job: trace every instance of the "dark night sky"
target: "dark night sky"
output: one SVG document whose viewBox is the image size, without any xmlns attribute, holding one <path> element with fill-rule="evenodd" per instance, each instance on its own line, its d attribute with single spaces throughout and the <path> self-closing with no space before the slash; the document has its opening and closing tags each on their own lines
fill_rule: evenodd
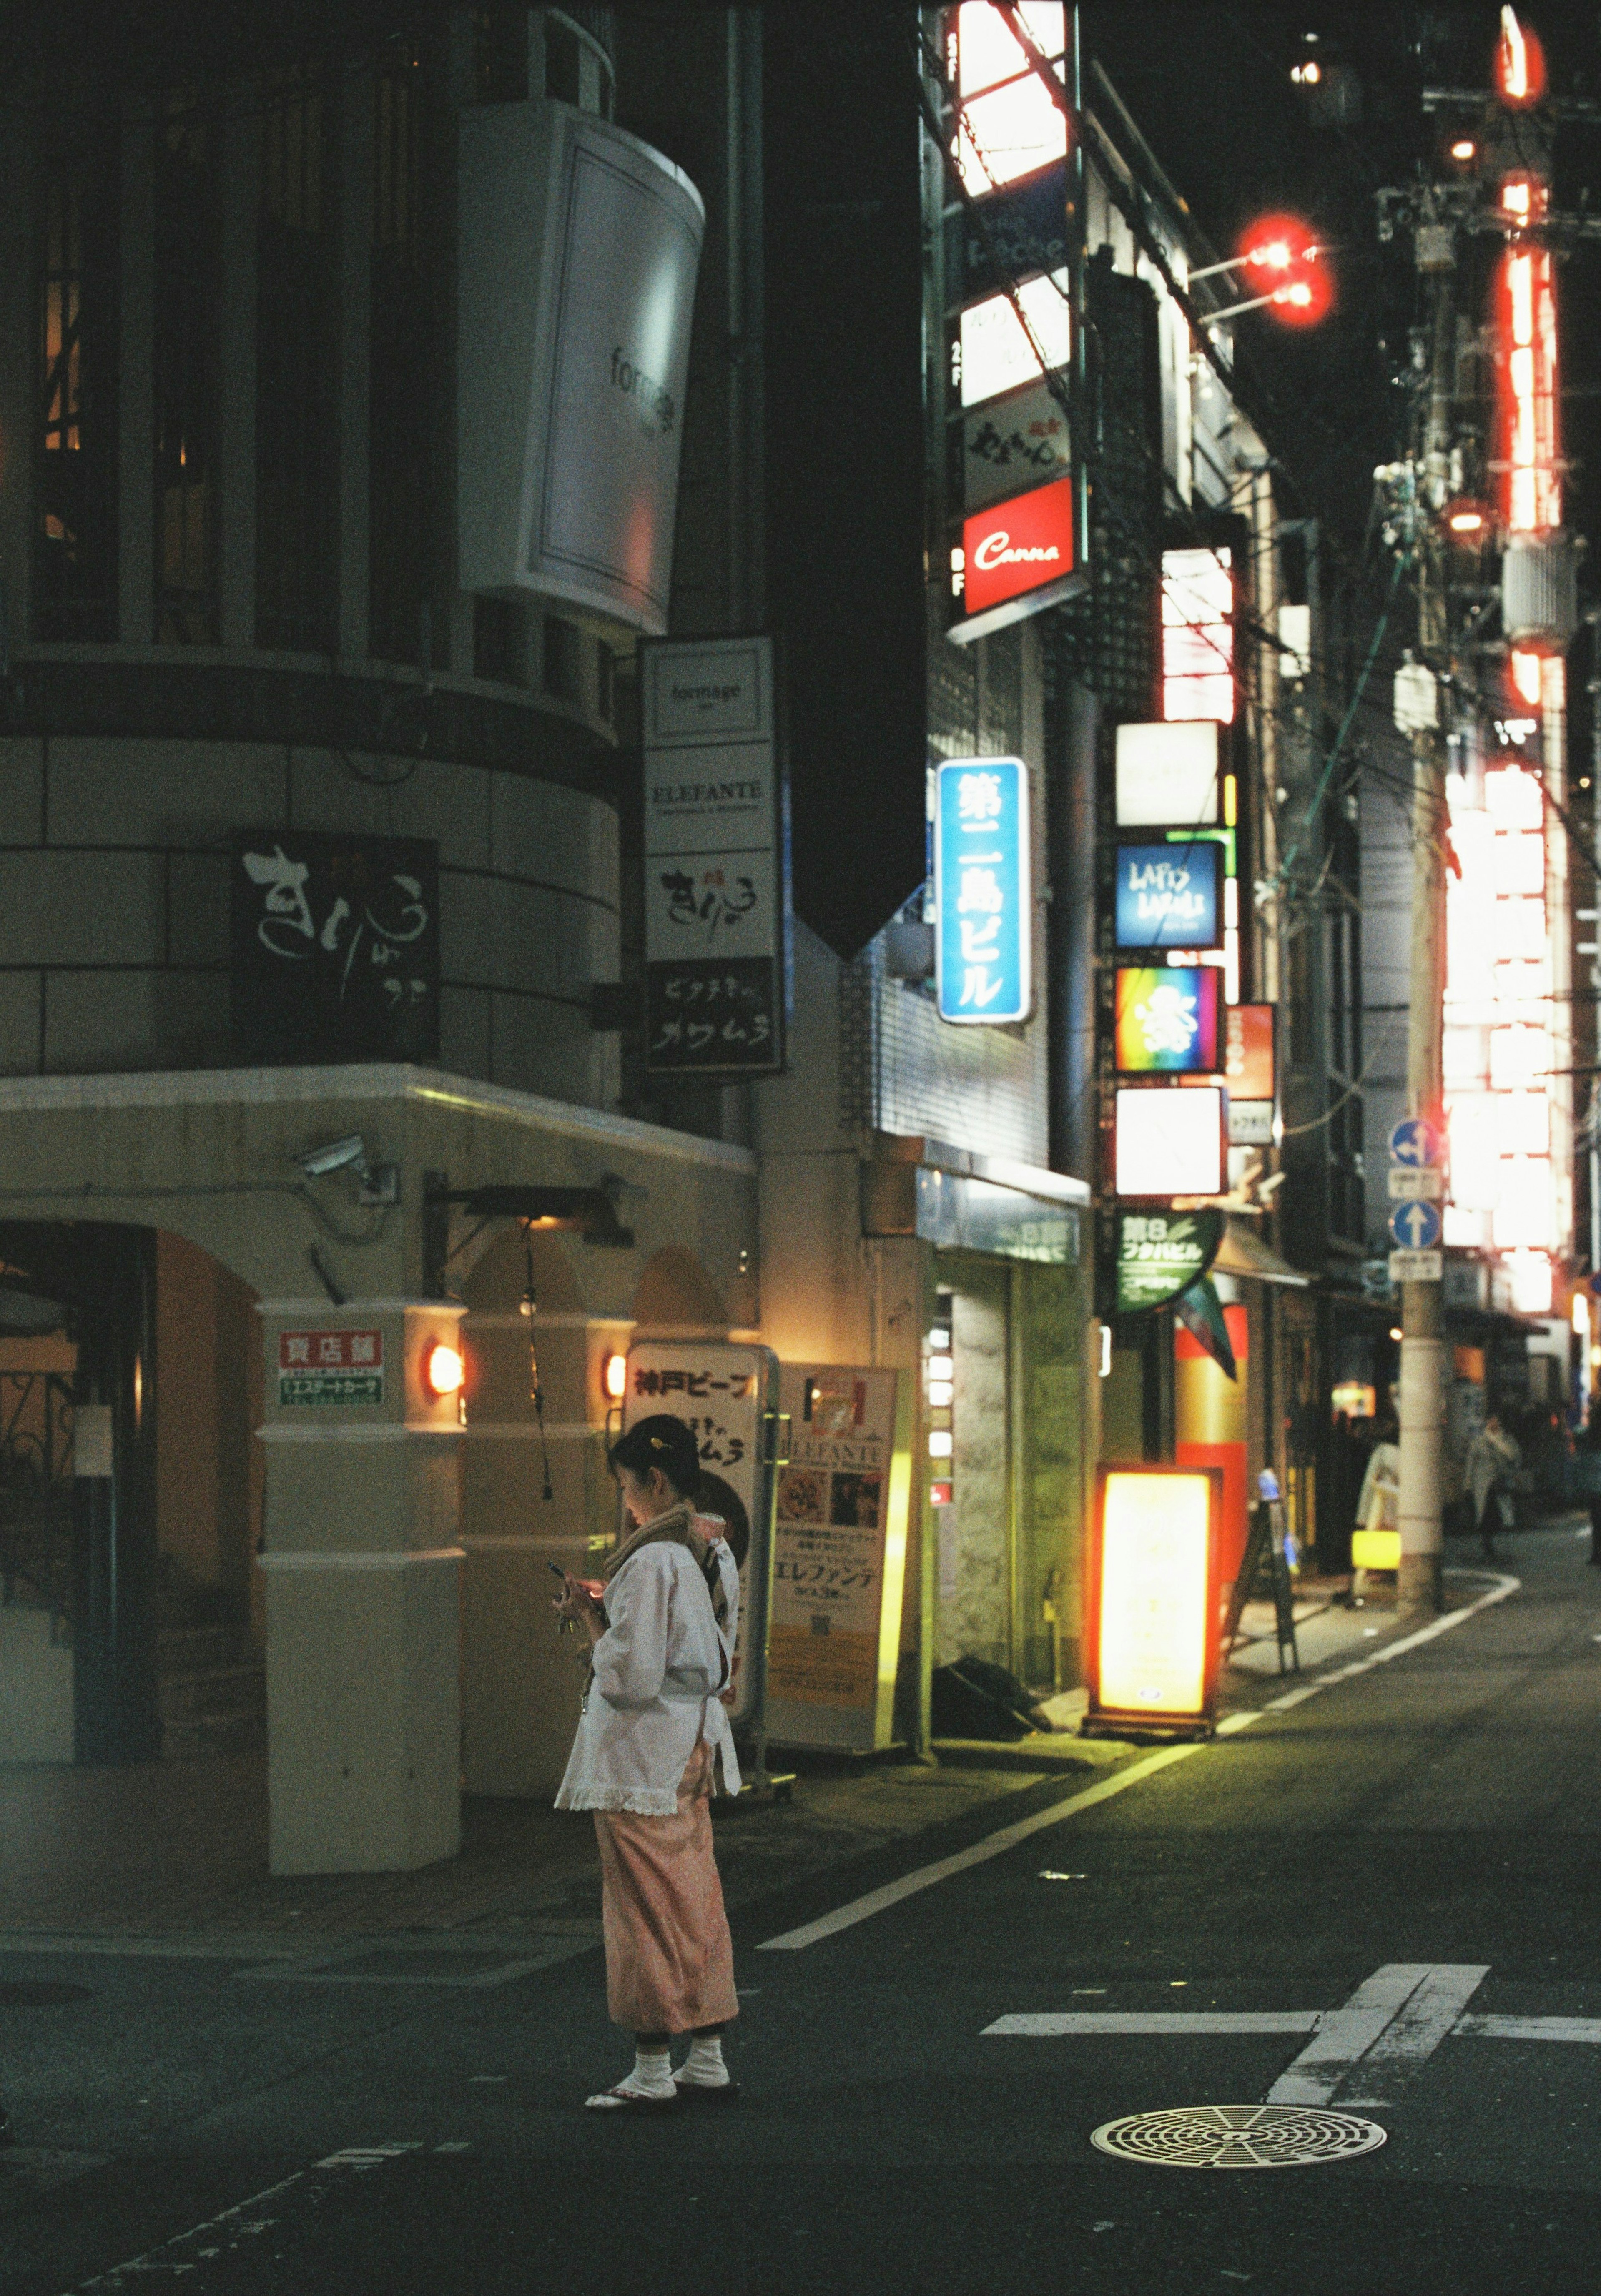
<svg viewBox="0 0 1601 2296">
<path fill-rule="evenodd" d="M 1294 334 L 1262 315 L 1243 320 L 1236 340 L 1244 366 L 1260 375 L 1277 414 L 1273 440 L 1317 511 L 1358 548 L 1367 520 L 1373 465 L 1401 449 L 1407 398 L 1393 378 L 1404 360 L 1416 304 L 1408 241 L 1379 248 L 1373 193 L 1432 162 L 1441 137 L 1418 102 L 1423 85 L 1488 86 L 1499 11 L 1493 0 L 1455 5 L 1230 4 L 1230 0 L 1088 0 L 1081 16 L 1085 60 L 1098 56 L 1158 157 L 1223 255 L 1253 216 L 1281 208 L 1305 215 L 1336 250 L 1337 310 L 1319 329 Z M 1569 479 L 1567 522 L 1596 533 L 1601 521 L 1601 245 L 1578 252 L 1561 275 L 1564 383 L 1566 449 L 1580 464 Z M 1545 44 L 1554 94 L 1601 95 L 1601 7 L 1542 0 L 1521 12 Z M 1289 69 L 1309 54 L 1353 68 L 1360 88 L 1361 118 L 1347 127 L 1317 127 Z M 1564 128 L 1557 144 L 1557 205 L 1572 209 L 1587 184 L 1601 206 L 1601 127 Z"/>
</svg>

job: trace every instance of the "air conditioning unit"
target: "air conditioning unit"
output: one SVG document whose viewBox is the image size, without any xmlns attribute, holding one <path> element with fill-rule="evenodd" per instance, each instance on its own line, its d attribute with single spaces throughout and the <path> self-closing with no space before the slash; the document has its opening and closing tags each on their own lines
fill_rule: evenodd
<svg viewBox="0 0 1601 2296">
<path fill-rule="evenodd" d="M 1514 535 L 1507 545 L 1502 569 L 1502 619 L 1504 635 L 1512 647 L 1556 652 L 1565 648 L 1577 629 L 1577 538 L 1561 529 L 1540 535 Z"/>
</svg>

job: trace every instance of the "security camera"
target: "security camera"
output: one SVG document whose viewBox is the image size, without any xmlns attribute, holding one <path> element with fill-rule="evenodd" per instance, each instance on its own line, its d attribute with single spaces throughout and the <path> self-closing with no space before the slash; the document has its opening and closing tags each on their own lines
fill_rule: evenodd
<svg viewBox="0 0 1601 2296">
<path fill-rule="evenodd" d="M 366 1160 L 364 1137 L 359 1135 L 351 1135 L 306 1153 L 300 1158 L 301 1168 L 307 1177 L 324 1177 L 354 1165 L 365 1168 Z"/>
</svg>

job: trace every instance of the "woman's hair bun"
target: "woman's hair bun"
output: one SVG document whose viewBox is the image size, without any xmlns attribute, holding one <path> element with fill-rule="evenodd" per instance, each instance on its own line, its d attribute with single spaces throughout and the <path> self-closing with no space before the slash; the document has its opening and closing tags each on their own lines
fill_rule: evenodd
<svg viewBox="0 0 1601 2296">
<path fill-rule="evenodd" d="M 653 1468 L 659 1468 L 679 1498 L 693 1495 L 702 1472 L 695 1434 L 685 1422 L 670 1414 L 662 1414 L 647 1416 L 627 1430 L 610 1451 L 609 1459 L 613 1472 L 625 1468 L 645 1479 Z"/>
</svg>

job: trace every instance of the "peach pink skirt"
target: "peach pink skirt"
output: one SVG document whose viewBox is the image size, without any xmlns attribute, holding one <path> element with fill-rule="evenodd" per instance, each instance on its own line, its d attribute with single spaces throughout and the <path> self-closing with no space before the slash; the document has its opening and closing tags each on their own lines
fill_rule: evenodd
<svg viewBox="0 0 1601 2296">
<path fill-rule="evenodd" d="M 738 2015 L 730 1935 L 714 1853 L 710 1808 L 714 1756 L 703 1740 L 697 1744 L 677 1788 L 677 1811 L 673 1816 L 599 1811 L 594 1813 L 602 1866 L 603 1929 L 610 2018 L 635 2034 L 677 2034 L 728 2022 Z"/>
</svg>

